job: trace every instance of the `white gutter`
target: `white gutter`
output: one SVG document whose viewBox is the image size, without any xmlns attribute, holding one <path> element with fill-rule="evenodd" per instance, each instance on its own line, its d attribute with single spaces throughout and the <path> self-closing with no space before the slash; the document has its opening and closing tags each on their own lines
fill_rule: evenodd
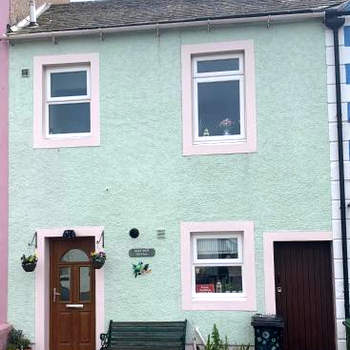
<svg viewBox="0 0 350 350">
<path fill-rule="evenodd" d="M 118 33 L 136 31 L 156 30 L 157 32 L 162 29 L 168 29 L 192 27 L 205 26 L 209 28 L 213 25 L 220 25 L 240 23 L 266 22 L 268 26 L 273 22 L 282 22 L 318 18 L 324 18 L 324 12 L 314 12 L 312 13 L 289 14 L 281 15 L 273 15 L 254 17 L 246 17 L 226 19 L 206 20 L 156 24 L 150 24 L 129 26 L 102 28 L 90 29 L 44 32 L 38 32 L 18 34 L 8 34 L 3 36 L 2 40 L 10 40 L 41 39 L 48 38 L 55 39 L 59 37 L 69 37 L 89 35 L 100 35 L 112 33 Z"/>
<path fill-rule="evenodd" d="M 12 32 L 16 32 L 30 25 L 30 16 L 28 16 L 15 25 L 12 26 L 11 29 Z M 50 4 L 46 3 L 45 3 L 39 7 L 36 11 L 36 16 L 37 18 L 50 7 Z"/>
</svg>

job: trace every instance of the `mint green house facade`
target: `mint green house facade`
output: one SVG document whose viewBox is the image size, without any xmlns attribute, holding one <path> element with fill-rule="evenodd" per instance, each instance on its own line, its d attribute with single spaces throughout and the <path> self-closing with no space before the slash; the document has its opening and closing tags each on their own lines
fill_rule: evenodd
<svg viewBox="0 0 350 350">
<path fill-rule="evenodd" d="M 8 36 L 15 44 L 10 49 L 9 180 L 10 184 L 9 221 L 8 322 L 28 333 L 38 350 L 65 348 L 52 334 L 71 318 L 61 319 L 52 300 L 56 291 L 61 288 L 59 299 L 64 302 L 63 289 L 73 290 L 74 272 L 58 262 L 60 285 L 56 287 L 52 243 L 67 229 L 75 230 L 77 237 L 92 237 L 96 249 L 106 251 L 107 259 L 103 268 L 90 273 L 89 287 L 85 287 L 95 308 L 84 325 L 92 331 L 91 348 L 74 345 L 74 349 L 99 349 L 98 334 L 107 330 L 109 321 L 172 321 L 188 319 L 186 344 L 191 347 L 195 326 L 205 338 L 215 323 L 232 345 L 254 343 L 254 334 L 250 322 L 254 313 L 276 313 L 274 241 L 325 242 L 331 255 L 332 215 L 327 110 L 325 31 L 321 16 L 296 17 L 287 21 L 281 16 L 273 22 L 266 21 L 166 28 L 98 34 L 42 37 L 26 28 Z M 233 117 L 226 117 L 224 105 L 216 122 L 222 127 L 215 130 L 205 124 L 210 82 L 231 82 L 239 110 L 229 111 Z M 58 109 L 65 103 L 67 111 L 73 104 L 88 105 L 88 127 L 84 120 L 69 133 L 57 120 L 64 115 Z M 22 254 L 31 252 L 28 246 L 36 232 L 38 262 L 34 273 L 23 272 L 19 259 Z M 198 62 L 216 61 L 239 65 L 235 68 L 199 68 Z M 138 248 L 154 248 L 154 257 L 129 257 L 129 250 Z M 151 272 L 134 277 L 132 265 L 141 261 L 150 265 Z M 212 103 L 225 102 L 225 84 L 215 92 Z M 75 93 L 55 92 L 55 78 L 60 90 L 65 85 Z M 336 328 L 333 317 L 330 332 L 335 344 Z M 131 239 L 129 230 L 138 228 L 139 236 Z M 80 269 L 80 294 L 84 275 Z M 98 242 L 103 232 L 104 247 Z M 235 132 L 232 124 L 240 126 Z"/>
</svg>

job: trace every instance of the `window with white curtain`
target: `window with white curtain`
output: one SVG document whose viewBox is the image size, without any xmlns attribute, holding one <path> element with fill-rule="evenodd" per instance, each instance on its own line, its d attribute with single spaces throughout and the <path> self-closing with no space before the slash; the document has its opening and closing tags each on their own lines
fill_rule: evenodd
<svg viewBox="0 0 350 350">
<path fill-rule="evenodd" d="M 210 293 L 221 298 L 231 298 L 233 292 L 235 296 L 240 296 L 244 294 L 243 277 L 242 233 L 218 233 L 208 234 L 192 234 L 193 263 L 193 270 L 192 274 L 193 286 L 193 296 L 199 298 L 203 297 L 207 298 Z"/>
</svg>

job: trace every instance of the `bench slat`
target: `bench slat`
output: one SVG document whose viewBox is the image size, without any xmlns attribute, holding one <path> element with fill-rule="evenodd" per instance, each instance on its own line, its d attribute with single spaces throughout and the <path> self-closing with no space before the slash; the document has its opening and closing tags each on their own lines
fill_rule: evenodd
<svg viewBox="0 0 350 350">
<path fill-rule="evenodd" d="M 180 346 L 182 343 L 182 341 L 169 341 L 165 340 L 161 341 L 154 340 L 145 342 L 144 340 L 118 340 L 120 341 L 112 342 L 111 341 L 111 345 L 135 345 L 140 345 L 140 346 L 145 344 L 150 345 L 155 345 L 159 344 L 176 346 Z"/>
<path fill-rule="evenodd" d="M 133 331 L 137 329 L 139 331 L 147 331 L 152 330 L 167 331 L 169 332 L 174 331 L 183 331 L 185 327 L 184 326 L 178 327 L 180 326 L 169 326 L 165 327 L 149 325 L 130 325 L 128 326 L 112 326 L 112 331 Z"/>
<path fill-rule="evenodd" d="M 175 326 L 179 326 L 184 327 L 186 322 L 184 321 L 180 321 L 182 322 L 176 321 L 158 322 L 154 321 L 148 322 L 143 322 L 139 321 L 133 322 L 116 322 L 112 321 L 111 324 L 112 327 L 117 326 L 122 327 L 127 326 L 125 327 L 132 326 L 147 326 L 145 325 L 155 326 L 166 327 L 171 326 L 171 327 Z"/>
<path fill-rule="evenodd" d="M 183 333 L 175 333 L 177 334 L 172 333 L 168 334 L 163 334 L 158 332 L 156 333 L 121 333 L 116 334 L 112 333 L 110 338 L 111 340 L 126 339 L 136 339 L 134 338 L 141 339 L 151 339 L 155 338 L 164 339 L 181 339 L 185 336 L 184 335 Z"/>
<path fill-rule="evenodd" d="M 169 328 L 164 329 L 158 328 L 160 327 L 154 328 L 133 328 L 129 327 L 131 328 L 112 329 L 112 333 L 134 334 L 137 333 L 143 334 L 152 333 L 156 333 L 175 334 L 183 334 L 184 330 L 185 329 L 167 329 Z"/>
<path fill-rule="evenodd" d="M 151 350 L 155 349 L 170 350 L 181 350 L 185 347 L 182 346 L 178 347 L 174 347 L 164 348 L 164 346 L 163 345 L 157 346 L 153 346 L 143 345 L 143 346 L 139 348 L 135 348 L 135 346 L 111 347 L 107 348 L 110 350 Z"/>
</svg>

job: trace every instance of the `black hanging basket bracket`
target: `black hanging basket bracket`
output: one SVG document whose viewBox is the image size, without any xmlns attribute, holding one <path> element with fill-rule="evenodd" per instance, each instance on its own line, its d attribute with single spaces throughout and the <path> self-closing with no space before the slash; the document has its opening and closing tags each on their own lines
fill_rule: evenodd
<svg viewBox="0 0 350 350">
<path fill-rule="evenodd" d="M 102 241 L 102 246 L 104 249 L 104 231 L 102 231 L 102 232 L 99 239 L 96 241 L 96 244 L 100 244 Z"/>
<path fill-rule="evenodd" d="M 30 247 L 34 245 L 35 248 L 37 248 L 37 232 L 35 232 L 30 243 L 28 243 L 29 248 Z"/>
</svg>

